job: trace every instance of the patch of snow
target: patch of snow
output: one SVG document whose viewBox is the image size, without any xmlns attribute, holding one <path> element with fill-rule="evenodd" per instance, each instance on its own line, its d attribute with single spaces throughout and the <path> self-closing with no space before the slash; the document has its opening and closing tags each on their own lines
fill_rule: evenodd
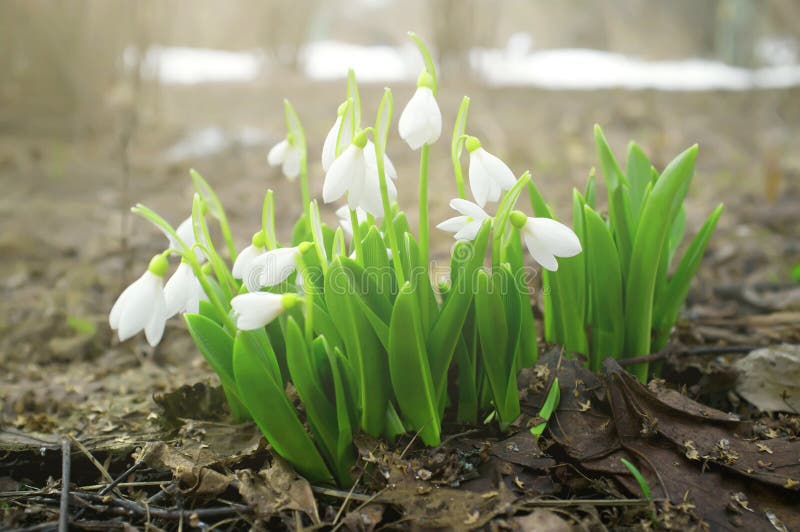
<svg viewBox="0 0 800 532">
<path fill-rule="evenodd" d="M 192 84 L 212 82 L 248 82 L 257 79 L 262 72 L 264 61 L 260 53 L 251 51 L 232 51 L 198 48 L 153 46 L 148 49 L 141 67 L 144 75 L 153 75 L 163 83 L 170 84 Z"/>
<path fill-rule="evenodd" d="M 164 151 L 162 156 L 166 163 L 175 163 L 193 160 L 218 154 L 236 146 L 248 148 L 266 146 L 268 140 L 266 134 L 258 128 L 250 126 L 245 126 L 234 132 L 227 132 L 218 127 L 206 127 L 189 133 Z"/>
<path fill-rule="evenodd" d="M 412 44 L 401 47 L 382 46 L 364 46 L 329 40 L 312 42 L 303 47 L 300 58 L 306 75 L 311 79 L 326 80 L 345 78 L 350 67 L 354 70 L 359 81 L 368 82 L 381 82 L 411 80 L 416 80 L 422 67 L 422 62 Z"/>
</svg>

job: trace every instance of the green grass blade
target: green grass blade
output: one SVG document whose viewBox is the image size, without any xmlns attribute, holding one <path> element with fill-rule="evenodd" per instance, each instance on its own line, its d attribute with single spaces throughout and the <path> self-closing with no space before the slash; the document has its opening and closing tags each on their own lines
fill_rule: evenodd
<svg viewBox="0 0 800 532">
<path fill-rule="evenodd" d="M 557 408 L 560 401 L 560 391 L 558 378 L 556 376 L 553 380 L 544 403 L 539 412 L 538 416 L 544 421 L 530 428 L 531 434 L 538 437 L 542 435 L 546 427 L 548 422 Z"/>
</svg>

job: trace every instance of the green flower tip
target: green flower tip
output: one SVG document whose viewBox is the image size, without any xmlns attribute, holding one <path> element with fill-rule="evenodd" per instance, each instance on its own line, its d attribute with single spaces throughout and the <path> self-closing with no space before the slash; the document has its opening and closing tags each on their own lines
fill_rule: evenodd
<svg viewBox="0 0 800 532">
<path fill-rule="evenodd" d="M 523 228 L 526 224 L 528 219 L 526 214 L 519 210 L 515 210 L 510 213 L 509 220 L 513 226 L 519 229 Z"/>
<path fill-rule="evenodd" d="M 281 300 L 281 304 L 284 310 L 290 309 L 298 303 L 300 298 L 296 294 L 292 293 L 287 293 L 282 296 Z"/>
<path fill-rule="evenodd" d="M 169 262 L 167 258 L 160 254 L 153 257 L 150 262 L 148 267 L 148 271 L 157 276 L 162 277 L 166 274 L 166 272 L 169 266 Z"/>
<path fill-rule="evenodd" d="M 265 247 L 266 243 L 265 235 L 263 231 L 259 231 L 254 234 L 251 241 L 252 245 L 257 248 L 261 248 Z"/>
<path fill-rule="evenodd" d="M 367 134 L 366 130 L 361 130 L 355 135 L 353 139 L 352 144 L 363 150 L 367 143 Z"/>
<path fill-rule="evenodd" d="M 294 146 L 294 135 L 291 131 L 290 133 L 288 133 L 286 138 L 289 145 Z"/>
<path fill-rule="evenodd" d="M 419 75 L 417 83 L 417 87 L 425 87 L 433 90 L 435 82 L 433 76 L 426 70 Z"/>
<path fill-rule="evenodd" d="M 481 144 L 480 140 L 476 137 L 472 136 L 468 136 L 465 141 L 465 146 L 467 150 L 471 153 L 480 148 L 481 148 Z"/>
<path fill-rule="evenodd" d="M 201 272 L 207 277 L 212 275 L 213 273 L 213 269 L 212 265 L 208 262 L 204 264 L 203 264 L 201 268 Z"/>
<path fill-rule="evenodd" d="M 304 254 L 314 246 L 314 244 L 315 243 L 306 241 L 307 242 L 303 242 L 298 245 L 298 250 L 300 254 Z"/>
<path fill-rule="evenodd" d="M 347 110 L 349 102 L 349 99 L 341 104 L 340 105 L 337 110 L 337 116 L 344 116 L 344 115 Z"/>
</svg>

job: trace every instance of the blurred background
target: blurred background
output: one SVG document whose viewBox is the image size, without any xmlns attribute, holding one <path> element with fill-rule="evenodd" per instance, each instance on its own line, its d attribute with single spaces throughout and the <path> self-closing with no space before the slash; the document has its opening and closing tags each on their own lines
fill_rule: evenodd
<svg viewBox="0 0 800 532">
<path fill-rule="evenodd" d="M 619 159 L 623 161 L 628 140 L 637 139 L 659 169 L 693 142 L 701 145 L 698 169 L 688 201 L 690 235 L 720 200 L 728 205 L 711 249 L 715 259 L 700 273 L 719 280 L 785 282 L 798 258 L 798 210 L 800 163 L 800 1 L 791 0 L 293 0 L 1 0 L 0 11 L 0 364 L 25 364 L 101 356 L 113 344 L 105 317 L 116 296 L 166 243 L 156 229 L 129 214 L 129 206 L 142 201 L 176 225 L 189 214 L 192 194 L 188 168 L 197 168 L 218 191 L 230 214 L 238 243 L 244 246 L 257 228 L 261 197 L 268 186 L 276 191 L 283 237 L 301 211 L 299 188 L 266 164 L 267 149 L 285 136 L 281 101 L 287 96 L 297 109 L 309 139 L 312 194 L 321 195 L 320 146 L 345 94 L 344 76 L 351 66 L 361 82 L 364 116 L 371 121 L 384 86 L 394 89 L 396 118 L 412 93 L 422 62 L 405 33 L 413 29 L 430 45 L 440 68 L 440 103 L 444 118 L 443 137 L 432 151 L 431 219 L 434 224 L 450 215 L 446 202 L 456 193 L 449 161 L 449 134 L 462 95 L 471 96 L 468 131 L 482 138 L 485 148 L 505 159 L 519 176 L 527 168 L 556 210 L 567 219 L 572 186 L 581 187 L 596 161 L 591 127 L 601 123 Z M 388 151 L 398 169 L 401 206 L 415 216 L 417 154 L 400 141 L 393 127 Z M 163 345 L 177 357 L 198 361 L 186 335 L 169 333 L 183 324 L 172 319 Z M 434 255 L 446 257 L 451 239 L 433 230 Z M 140 354 L 147 351 L 139 338 L 116 349 Z M 334 224 L 332 204 L 322 214 Z"/>
</svg>

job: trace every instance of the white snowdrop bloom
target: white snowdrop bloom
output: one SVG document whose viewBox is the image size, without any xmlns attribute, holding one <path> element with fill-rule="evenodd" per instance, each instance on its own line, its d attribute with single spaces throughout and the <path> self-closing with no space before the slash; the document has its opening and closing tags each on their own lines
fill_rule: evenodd
<svg viewBox="0 0 800 532">
<path fill-rule="evenodd" d="M 365 158 L 364 149 L 367 143 L 366 133 L 362 131 L 356 135 L 352 142 L 339 157 L 334 160 L 326 174 L 323 185 L 323 202 L 328 203 L 335 201 L 347 193 L 348 205 L 352 208 L 358 207 L 361 200 L 367 169 L 367 163 Z"/>
<path fill-rule="evenodd" d="M 243 279 L 246 274 L 251 268 L 255 259 L 261 255 L 266 251 L 264 236 L 263 232 L 259 231 L 253 235 L 251 244 L 242 250 L 237 256 L 232 268 L 232 275 L 234 279 Z"/>
<path fill-rule="evenodd" d="M 343 230 L 349 237 L 353 237 L 353 229 L 350 216 L 350 210 L 348 206 L 342 206 L 334 212 L 339 219 L 339 223 Z M 361 224 L 367 220 L 367 213 L 360 207 L 356 209 L 356 215 L 358 223 Z"/>
<path fill-rule="evenodd" d="M 366 163 L 366 170 L 363 189 L 358 207 L 378 218 L 383 217 L 384 213 L 382 198 L 380 190 L 380 180 L 378 171 L 376 150 L 373 141 L 368 141 L 365 147 L 364 152 Z M 387 192 L 390 204 L 397 200 L 397 189 L 393 181 L 397 176 L 395 168 L 388 156 L 384 153 L 384 172 L 387 178 L 386 180 Z"/>
<path fill-rule="evenodd" d="M 250 292 L 255 292 L 259 290 L 263 287 L 270 287 L 278 285 L 287 279 L 297 268 L 297 258 L 299 251 L 299 247 L 291 247 L 287 248 L 279 248 L 265 252 L 257 257 L 252 261 L 250 269 L 246 271 L 243 280 L 245 285 Z"/>
<path fill-rule="evenodd" d="M 416 91 L 404 109 L 399 120 L 399 135 L 409 146 L 413 151 L 426 144 L 433 144 L 441 136 L 442 118 L 441 113 L 433 93 L 433 78 L 428 72 L 423 72 L 419 77 Z"/>
<path fill-rule="evenodd" d="M 277 294 L 266 292 L 255 292 L 235 296 L 230 302 L 235 316 L 236 326 L 241 330 L 254 330 L 264 327 L 275 319 L 284 311 L 292 307 L 297 303 L 298 297 L 294 294 Z"/>
<path fill-rule="evenodd" d="M 450 207 L 460 213 L 461 215 L 446 220 L 437 225 L 438 229 L 454 233 L 453 237 L 457 240 L 475 240 L 483 222 L 491 217 L 478 205 L 465 199 L 457 198 L 450 201 Z"/>
<path fill-rule="evenodd" d="M 174 273 L 169 279 L 164 287 L 164 295 L 166 307 L 166 315 L 168 319 L 179 313 L 197 313 L 199 310 L 199 301 L 208 299 L 204 291 L 191 266 L 187 263 L 182 261 Z"/>
<path fill-rule="evenodd" d="M 552 219 L 528 217 L 520 211 L 513 211 L 510 217 L 512 224 L 520 229 L 523 238 L 530 253 L 535 261 L 549 271 L 557 271 L 558 267 L 557 257 L 572 257 L 578 255 L 583 250 L 579 239 L 572 229 Z"/>
<path fill-rule="evenodd" d="M 180 223 L 176 230 L 178 236 L 190 249 L 197 243 L 196 242 L 193 226 L 192 217 L 191 215 Z M 181 249 L 180 245 L 173 236 L 165 232 L 164 233 L 169 241 L 168 246 L 173 249 Z M 197 260 L 201 262 L 205 261 L 205 256 L 199 248 L 194 248 L 194 252 Z M 201 244 L 205 245 L 205 240 L 201 236 Z"/>
<path fill-rule="evenodd" d="M 109 315 L 109 323 L 112 330 L 116 330 L 120 341 L 124 341 L 132 337 L 140 331 L 144 330 L 148 343 L 152 346 L 157 345 L 162 337 L 167 317 L 166 304 L 164 292 L 163 279 L 168 267 L 168 261 L 163 255 L 157 255 L 151 260 L 147 271 L 123 291 L 114 304 Z"/>
<path fill-rule="evenodd" d="M 336 120 L 326 136 L 323 146 L 322 155 L 322 167 L 326 173 L 337 156 L 336 149 L 338 138 L 339 146 L 348 146 L 351 142 L 352 132 L 351 115 L 347 112 L 348 108 L 347 101 L 338 108 Z M 338 135 L 341 130 L 341 136 Z"/>
<path fill-rule="evenodd" d="M 301 153 L 299 149 L 294 146 L 291 133 L 287 138 L 281 141 L 270 149 L 267 159 L 270 166 L 281 166 L 284 176 L 290 180 L 294 180 L 299 175 L 301 167 Z"/>
<path fill-rule="evenodd" d="M 477 204 L 482 207 L 489 201 L 495 201 L 499 200 L 503 190 L 508 190 L 514 186 L 516 179 L 512 171 L 502 160 L 483 149 L 479 140 L 474 137 L 468 137 L 465 144 L 469 154 L 469 181 L 473 196 Z"/>
</svg>

